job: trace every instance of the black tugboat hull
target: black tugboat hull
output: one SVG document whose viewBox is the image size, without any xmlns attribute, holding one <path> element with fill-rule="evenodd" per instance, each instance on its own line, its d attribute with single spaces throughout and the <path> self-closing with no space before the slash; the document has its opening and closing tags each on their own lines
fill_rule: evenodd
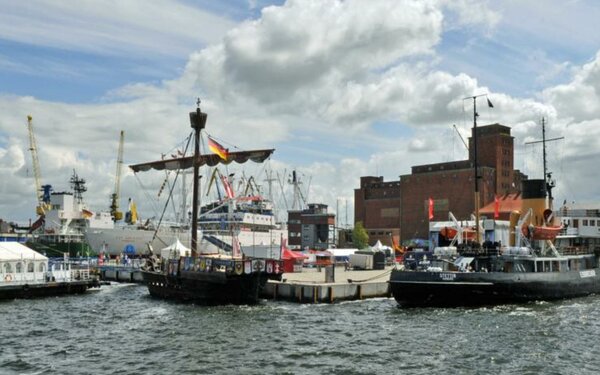
<svg viewBox="0 0 600 375">
<path fill-rule="evenodd" d="M 479 306 L 518 303 L 539 300 L 554 300 L 584 296 L 600 292 L 600 268 L 581 271 L 534 273 L 466 272 L 430 272 L 393 270 L 390 279 L 390 288 L 395 299 L 402 306 Z"/>
<path fill-rule="evenodd" d="M 268 277 L 263 273 L 257 273 L 237 275 L 220 272 L 183 272 L 179 275 L 166 275 L 161 273 L 143 270 L 142 275 L 151 296 L 158 298 L 212 305 L 235 304 L 239 305 L 254 304 L 259 302 L 260 293 L 266 284 Z"/>
</svg>

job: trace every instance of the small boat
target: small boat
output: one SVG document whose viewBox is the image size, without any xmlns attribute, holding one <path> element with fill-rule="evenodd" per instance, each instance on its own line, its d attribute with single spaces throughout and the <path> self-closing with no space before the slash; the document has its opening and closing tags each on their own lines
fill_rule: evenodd
<svg viewBox="0 0 600 375">
<path fill-rule="evenodd" d="M 459 233 L 459 229 L 458 229 L 451 227 L 446 226 L 440 230 L 440 235 L 444 236 L 446 239 L 451 240 L 455 239 Z M 474 240 L 475 238 L 476 231 L 474 229 L 470 228 L 461 228 L 460 231 L 462 234 L 462 238 L 466 240 Z"/>
<path fill-rule="evenodd" d="M 190 113 L 190 119 L 194 134 L 194 154 L 190 156 L 139 164 L 130 166 L 134 172 L 145 171 L 152 169 L 161 170 L 170 170 L 193 169 L 193 188 L 191 230 L 191 249 L 167 258 L 163 257 L 158 261 L 155 257 L 148 267 L 142 270 L 142 276 L 152 297 L 184 301 L 191 301 L 202 304 L 256 304 L 268 279 L 280 280 L 283 272 L 281 256 L 265 257 L 251 257 L 244 255 L 234 232 L 232 232 L 232 243 L 217 253 L 202 247 L 202 238 L 198 239 L 199 193 L 199 168 L 204 165 L 213 166 L 222 163 L 228 164 L 232 162 L 244 163 L 249 160 L 261 163 L 271 156 L 275 149 L 230 152 L 209 137 L 209 147 L 214 154 L 200 154 L 201 131 L 205 128 L 207 115 L 200 111 L 199 102 L 197 110 Z"/>
<path fill-rule="evenodd" d="M 562 225 L 543 226 L 539 226 L 529 225 L 531 226 L 526 226 L 522 228 L 522 232 L 525 237 L 529 237 L 534 240 L 547 240 L 554 241 L 563 228 Z"/>
<path fill-rule="evenodd" d="M 17 242 L 0 242 L 0 299 L 28 298 L 83 293 L 90 288 L 99 287 L 98 279 L 90 274 L 90 268 L 86 265 L 72 263 L 67 260 L 61 261 L 52 261 L 44 255 L 40 254 L 24 245 Z"/>
</svg>

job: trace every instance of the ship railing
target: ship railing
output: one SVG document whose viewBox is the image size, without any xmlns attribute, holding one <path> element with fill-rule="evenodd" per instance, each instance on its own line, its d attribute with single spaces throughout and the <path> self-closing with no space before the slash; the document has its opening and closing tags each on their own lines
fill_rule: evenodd
<svg viewBox="0 0 600 375">
<path fill-rule="evenodd" d="M 36 284 L 40 284 L 46 282 L 46 272 L 13 272 L 9 273 L 1 273 L 0 285 L 15 285 Z"/>
<path fill-rule="evenodd" d="M 120 260 L 115 259 L 103 260 L 102 265 L 96 260 L 95 264 L 98 266 L 119 267 L 124 268 L 141 268 L 146 264 L 146 259 L 134 258 L 123 259 L 118 259 Z"/>
<path fill-rule="evenodd" d="M 464 249 L 459 249 L 459 254 L 462 256 L 473 256 L 477 257 L 486 256 L 498 256 L 506 249 L 496 248 L 462 248 Z"/>
<path fill-rule="evenodd" d="M 81 260 L 73 261 L 69 260 L 65 261 L 59 261 L 51 259 L 49 263 L 49 270 L 46 276 L 46 281 L 64 282 L 68 282 L 76 280 L 91 280 L 90 267 L 90 263 L 86 260 Z"/>
<path fill-rule="evenodd" d="M 90 280 L 91 278 L 90 273 L 90 269 L 88 268 L 84 268 L 80 269 L 71 269 L 71 274 L 70 276 L 71 280 Z"/>
<path fill-rule="evenodd" d="M 588 247 L 570 246 L 566 246 L 558 249 L 559 253 L 563 255 L 580 255 L 593 253 L 593 249 L 592 249 Z"/>
</svg>

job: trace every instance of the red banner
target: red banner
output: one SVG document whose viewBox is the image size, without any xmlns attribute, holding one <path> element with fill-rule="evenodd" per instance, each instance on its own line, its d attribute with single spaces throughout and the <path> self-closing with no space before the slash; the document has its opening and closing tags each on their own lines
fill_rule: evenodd
<svg viewBox="0 0 600 375">
<path fill-rule="evenodd" d="M 499 212 L 499 208 L 500 204 L 498 196 L 495 196 L 494 216 L 494 219 L 498 219 L 500 215 Z"/>
<path fill-rule="evenodd" d="M 429 207 L 428 214 L 429 220 L 432 220 L 434 217 L 434 202 L 432 198 L 429 198 Z"/>
</svg>

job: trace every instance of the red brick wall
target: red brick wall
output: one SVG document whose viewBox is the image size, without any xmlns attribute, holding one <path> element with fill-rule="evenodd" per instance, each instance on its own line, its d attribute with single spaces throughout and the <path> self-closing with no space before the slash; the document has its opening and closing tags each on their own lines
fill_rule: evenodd
<svg viewBox="0 0 600 375">
<path fill-rule="evenodd" d="M 382 177 L 361 177 L 361 188 L 355 190 L 355 222 L 362 221 L 367 231 L 394 230 L 402 240 L 418 237 L 427 239 L 429 226 L 428 211 L 428 198 L 434 199 L 434 221 L 447 220 L 450 210 L 459 221 L 469 219 L 475 208 L 474 185 L 474 172 L 472 166 L 473 141 L 471 136 L 469 140 L 471 154 L 468 160 L 412 167 L 412 174 L 401 176 L 400 181 L 384 182 Z M 520 180 L 528 177 L 514 170 L 514 139 L 510 134 L 510 128 L 499 124 L 477 127 L 478 135 L 478 149 L 480 208 L 491 202 L 496 194 L 514 193 L 520 190 Z M 398 208 L 398 217 L 390 217 L 390 208 Z M 389 217 L 382 217 L 382 212 L 386 213 Z"/>
</svg>

